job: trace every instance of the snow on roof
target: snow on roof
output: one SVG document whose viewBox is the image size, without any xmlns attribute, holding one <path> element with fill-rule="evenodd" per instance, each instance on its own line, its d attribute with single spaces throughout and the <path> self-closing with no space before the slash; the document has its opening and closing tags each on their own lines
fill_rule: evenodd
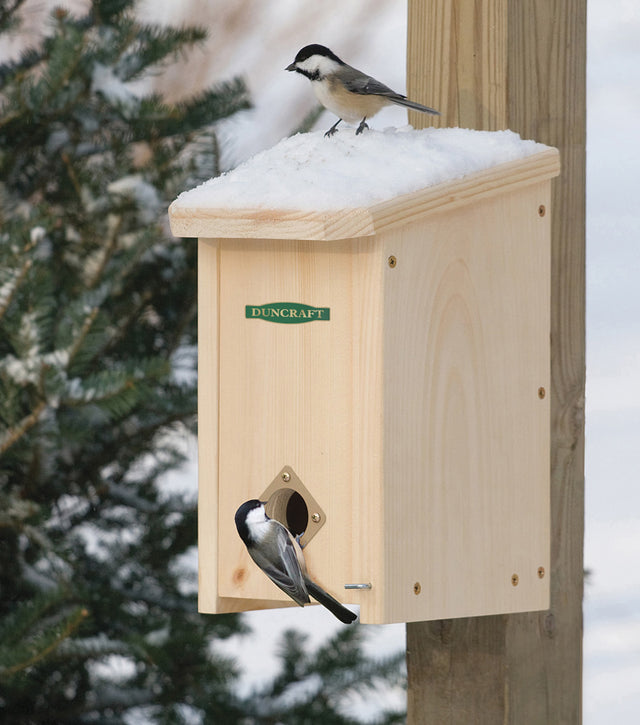
<svg viewBox="0 0 640 725">
<path fill-rule="evenodd" d="M 462 178 L 470 174 L 541 152 L 549 147 L 524 139 L 512 131 L 493 132 L 454 128 L 415 130 L 409 126 L 400 129 L 390 128 L 383 131 L 367 130 L 357 137 L 352 128 L 344 126 L 333 137 L 325 138 L 323 132 L 300 134 L 284 139 L 273 147 L 257 154 L 231 171 L 181 194 L 172 206 L 176 209 L 266 209 L 326 211 L 365 207 L 434 185 Z"/>
</svg>

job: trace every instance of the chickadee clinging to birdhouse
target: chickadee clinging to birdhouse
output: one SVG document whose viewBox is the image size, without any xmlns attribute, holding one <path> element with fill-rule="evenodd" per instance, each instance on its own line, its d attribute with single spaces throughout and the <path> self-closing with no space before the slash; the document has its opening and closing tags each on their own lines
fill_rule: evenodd
<svg viewBox="0 0 640 725">
<path fill-rule="evenodd" d="M 238 532 L 254 562 L 275 584 L 298 604 L 302 606 L 310 601 L 310 595 L 330 611 L 341 621 L 346 624 L 353 622 L 357 616 L 308 578 L 302 550 L 298 542 L 284 525 L 266 515 L 264 503 L 255 499 L 243 503 L 238 509 L 235 515 L 235 521 Z"/>
<path fill-rule="evenodd" d="M 323 106 L 339 117 L 337 122 L 324 134 L 328 137 L 332 136 L 341 120 L 352 123 L 359 122 L 355 135 L 362 133 L 367 126 L 366 119 L 371 117 L 388 105 L 395 104 L 407 107 L 421 112 L 439 115 L 439 111 L 410 100 L 368 75 L 346 64 L 327 47 L 315 43 L 304 47 L 299 51 L 294 60 L 285 70 L 300 73 L 310 80 L 316 97 Z"/>
</svg>

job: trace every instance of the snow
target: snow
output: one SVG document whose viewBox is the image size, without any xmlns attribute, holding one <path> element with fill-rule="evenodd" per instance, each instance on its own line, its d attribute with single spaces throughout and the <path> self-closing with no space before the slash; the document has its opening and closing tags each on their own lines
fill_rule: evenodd
<svg viewBox="0 0 640 725">
<path fill-rule="evenodd" d="M 30 241 L 32 245 L 37 244 L 45 238 L 46 234 L 46 230 L 41 226 L 34 226 L 30 231 Z"/>
<path fill-rule="evenodd" d="M 4 311 L 11 299 L 14 293 L 21 275 L 20 271 L 16 270 L 6 270 L 4 273 L 6 280 L 0 287 L 0 310 Z"/>
<path fill-rule="evenodd" d="M 347 126 L 328 139 L 322 131 L 295 135 L 281 141 L 273 147 L 257 154 L 233 170 L 180 195 L 175 205 L 181 208 L 259 208 L 326 211 L 368 206 L 437 184 L 461 178 L 470 174 L 541 152 L 549 147 L 530 140 L 524 140 L 516 133 L 509 131 L 490 132 L 456 128 L 414 130 L 410 125 L 399 129 L 389 128 L 383 131 L 367 130 L 358 136 Z"/>
<path fill-rule="evenodd" d="M 119 79 L 114 72 L 112 68 L 96 62 L 93 68 L 92 79 L 92 91 L 98 93 L 102 93 L 106 99 L 113 103 L 125 105 L 137 103 L 138 99 L 136 94 L 132 90 L 130 86 Z"/>
<path fill-rule="evenodd" d="M 158 212 L 162 204 L 157 188 L 143 178 L 142 174 L 134 174 L 122 177 L 108 184 L 107 191 L 112 194 L 133 199 L 139 208 L 140 216 L 143 223 L 151 224 L 157 218 Z"/>
</svg>

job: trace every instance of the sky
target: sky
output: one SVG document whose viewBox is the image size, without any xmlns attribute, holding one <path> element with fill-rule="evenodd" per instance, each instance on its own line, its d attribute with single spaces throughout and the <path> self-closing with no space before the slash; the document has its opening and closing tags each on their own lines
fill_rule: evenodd
<svg viewBox="0 0 640 725">
<path fill-rule="evenodd" d="M 640 109 L 640 3 L 629 0 L 591 0 L 588 5 L 587 222 L 587 318 L 586 509 L 585 566 L 590 572 L 585 589 L 584 684 L 584 725 L 636 722 L 640 704 L 640 485 L 640 291 L 637 284 L 640 277 L 640 144 L 637 128 Z"/>
</svg>

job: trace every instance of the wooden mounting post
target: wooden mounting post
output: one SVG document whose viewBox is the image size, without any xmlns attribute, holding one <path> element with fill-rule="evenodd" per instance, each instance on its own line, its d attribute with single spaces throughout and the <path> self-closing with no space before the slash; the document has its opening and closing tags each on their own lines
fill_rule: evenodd
<svg viewBox="0 0 640 725">
<path fill-rule="evenodd" d="M 585 150 L 586 0 L 410 0 L 408 18 L 408 97 L 442 110 L 435 124 L 491 130 L 508 129 L 560 149 L 562 170 L 552 189 L 551 355 L 551 523 L 551 609 L 545 612 L 407 624 L 408 722 L 412 725 L 427 723 L 560 725 L 581 723 L 584 465 L 585 300 Z M 416 128 L 431 121 L 425 115 L 412 113 L 409 120 Z"/>
</svg>

